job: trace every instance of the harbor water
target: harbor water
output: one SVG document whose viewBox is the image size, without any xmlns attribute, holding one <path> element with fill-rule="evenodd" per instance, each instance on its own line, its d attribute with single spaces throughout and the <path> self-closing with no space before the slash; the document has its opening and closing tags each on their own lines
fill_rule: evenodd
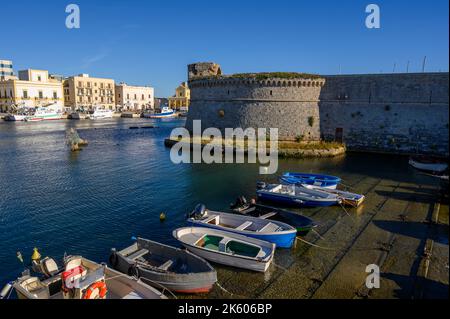
<svg viewBox="0 0 450 319">
<path fill-rule="evenodd" d="M 259 175 L 259 164 L 173 164 L 170 159 L 170 150 L 164 146 L 164 138 L 168 137 L 173 128 L 184 125 L 184 119 L 151 120 L 147 119 L 109 119 L 96 121 L 57 121 L 30 123 L 0 122 L 0 286 L 18 277 L 24 267 L 16 257 L 16 252 L 21 251 L 27 264 L 34 247 L 38 247 L 43 256 L 51 256 L 58 260 L 65 254 L 78 254 L 96 261 L 107 261 L 111 247 L 122 248 L 130 244 L 132 236 L 138 236 L 178 246 L 171 233 L 175 228 L 185 225 L 185 216 L 199 203 L 203 203 L 209 208 L 217 210 L 227 209 L 238 196 L 255 197 L 256 181 L 274 182 L 283 171 L 295 171 L 325 173 L 340 176 L 345 184 L 357 190 L 360 183 L 379 180 L 426 185 L 431 185 L 435 182 L 428 177 L 414 172 L 408 165 L 405 157 L 350 153 L 344 156 L 328 159 L 280 159 L 278 173 L 273 175 Z M 65 144 L 65 131 L 72 127 L 76 127 L 81 138 L 89 140 L 89 145 L 78 152 L 71 152 Z M 301 209 L 302 213 L 315 219 L 322 224 L 343 213 L 340 207 L 319 209 Z M 290 250 L 277 251 L 276 262 L 279 269 L 288 268 L 300 255 Z M 269 280 L 266 275 L 243 273 L 262 282 Z M 166 220 L 161 222 L 159 218 L 161 213 L 166 213 Z M 222 267 L 215 265 L 219 270 L 219 279 L 227 276 L 220 273 Z M 228 273 L 241 271 L 222 268 Z M 363 208 L 358 214 L 362 216 L 366 213 Z"/>
</svg>

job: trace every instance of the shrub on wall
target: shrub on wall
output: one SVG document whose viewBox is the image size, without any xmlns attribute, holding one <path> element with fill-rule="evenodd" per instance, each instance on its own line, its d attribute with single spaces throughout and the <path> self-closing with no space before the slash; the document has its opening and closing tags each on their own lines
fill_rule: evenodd
<svg viewBox="0 0 450 319">
<path fill-rule="evenodd" d="M 219 117 L 223 118 L 225 114 L 224 111 L 225 110 L 219 110 L 218 113 Z"/>
<path fill-rule="evenodd" d="M 309 127 L 313 127 L 314 123 L 314 117 L 310 116 L 308 119 L 308 124 L 311 126 Z"/>
</svg>

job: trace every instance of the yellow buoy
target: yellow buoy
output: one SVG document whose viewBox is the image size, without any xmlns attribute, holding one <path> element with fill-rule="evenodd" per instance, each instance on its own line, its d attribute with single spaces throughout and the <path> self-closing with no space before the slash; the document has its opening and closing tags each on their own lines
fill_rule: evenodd
<svg viewBox="0 0 450 319">
<path fill-rule="evenodd" d="M 40 259 L 41 258 L 41 254 L 39 253 L 38 248 L 35 247 L 33 250 L 33 255 L 32 253 L 31 259 L 32 261 L 36 261 Z"/>
<path fill-rule="evenodd" d="M 160 221 L 165 221 L 166 217 L 166 214 L 165 213 L 161 213 L 160 216 Z"/>
</svg>

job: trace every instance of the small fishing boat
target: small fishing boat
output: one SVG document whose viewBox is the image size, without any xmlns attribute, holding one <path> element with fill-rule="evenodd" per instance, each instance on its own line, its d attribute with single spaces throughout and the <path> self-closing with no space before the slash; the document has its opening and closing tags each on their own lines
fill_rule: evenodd
<svg viewBox="0 0 450 319">
<path fill-rule="evenodd" d="M 199 204 L 190 215 L 188 219 L 188 223 L 194 226 L 201 227 L 206 227 L 229 232 L 262 240 L 276 244 L 277 247 L 282 248 L 291 248 L 296 238 L 296 228 L 282 222 L 272 220 L 268 220 L 254 217 L 207 210 L 204 205 Z"/>
<path fill-rule="evenodd" d="M 342 204 L 348 206 L 355 207 L 359 207 L 365 199 L 365 196 L 361 194 L 352 193 L 347 191 L 340 190 L 314 186 L 312 185 L 307 185 L 305 184 L 301 186 L 307 189 L 310 189 L 320 191 L 331 194 L 335 194 L 336 195 L 342 200 Z"/>
<path fill-rule="evenodd" d="M 123 273 L 136 276 L 145 282 L 166 288 L 172 291 L 182 293 L 208 293 L 217 280 L 217 274 L 210 264 L 203 259 L 185 250 L 169 246 L 145 239 L 141 238 L 137 238 L 136 242 L 129 247 L 117 252 L 113 249 L 111 253 L 109 261 L 113 268 Z"/>
<path fill-rule="evenodd" d="M 50 105 L 50 106 L 36 108 L 34 113 L 31 115 L 26 116 L 25 121 L 31 122 L 49 120 L 58 120 L 62 119 L 62 113 L 59 109 L 58 111 L 58 106 L 54 105 Z"/>
<path fill-rule="evenodd" d="M 93 113 L 89 115 L 89 118 L 94 119 L 101 119 L 112 118 L 114 112 L 111 110 L 99 108 L 96 108 Z"/>
<path fill-rule="evenodd" d="M 260 240 L 232 233 L 203 227 L 186 227 L 174 230 L 173 235 L 179 241 L 191 252 L 209 261 L 229 266 L 246 269 L 259 272 L 265 272 L 272 262 L 275 250 L 275 244 Z"/>
<path fill-rule="evenodd" d="M 342 201 L 337 195 L 315 190 L 305 188 L 298 185 L 268 184 L 270 185 L 260 185 L 257 191 L 258 199 L 268 201 L 275 202 L 283 204 L 299 206 L 314 207 L 332 206 L 333 205 L 340 204 Z"/>
<path fill-rule="evenodd" d="M 176 117 L 178 116 L 176 112 L 172 109 L 166 106 L 162 107 L 162 108 L 160 113 L 144 113 L 143 117 L 144 116 L 146 118 L 158 119 L 163 118 L 169 118 Z"/>
<path fill-rule="evenodd" d="M 21 114 L 20 113 L 16 114 L 9 114 L 4 117 L 4 121 L 25 121 L 27 114 L 25 113 Z"/>
<path fill-rule="evenodd" d="M 337 185 L 342 181 L 339 177 L 317 174 L 299 173 L 295 173 L 287 172 L 282 175 L 280 179 L 280 183 L 291 184 L 304 184 L 311 185 L 328 188 L 332 189 L 336 189 Z"/>
<path fill-rule="evenodd" d="M 313 220 L 309 218 L 298 213 L 273 207 L 260 204 L 247 204 L 246 199 L 242 204 L 242 198 L 234 204 L 232 208 L 233 212 L 238 214 L 265 219 L 279 221 L 290 225 L 296 228 L 298 236 L 306 236 L 310 231 L 318 226 Z"/>
<path fill-rule="evenodd" d="M 29 269 L 11 285 L 15 290 L 19 299 L 167 299 L 164 295 L 154 288 L 140 281 L 112 269 L 103 264 L 99 264 L 79 256 L 69 256 L 64 259 L 64 267 L 61 271 L 54 260 L 48 257 L 41 260 L 39 264 L 43 277 L 32 276 Z M 37 268 L 35 263 L 33 269 Z"/>
<path fill-rule="evenodd" d="M 418 170 L 430 173 L 441 173 L 445 172 L 448 168 L 448 159 L 441 158 L 432 156 L 412 156 L 409 160 L 409 164 L 414 168 Z"/>
</svg>

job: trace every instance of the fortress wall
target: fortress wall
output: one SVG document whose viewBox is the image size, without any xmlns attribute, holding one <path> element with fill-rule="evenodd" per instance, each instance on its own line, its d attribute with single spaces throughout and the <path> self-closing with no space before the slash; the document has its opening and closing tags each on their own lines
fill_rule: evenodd
<svg viewBox="0 0 450 319">
<path fill-rule="evenodd" d="M 320 124 L 318 104 L 321 88 L 325 83 L 323 79 L 309 80 L 297 80 L 275 79 L 265 80 L 223 78 L 219 79 L 195 80 L 189 83 L 191 90 L 191 102 L 186 127 L 192 131 L 192 120 L 201 119 L 203 128 L 210 127 L 218 127 L 223 133 L 225 128 L 233 128 L 240 127 L 244 129 L 249 128 L 278 128 L 280 138 L 293 139 L 300 136 L 304 139 L 316 140 L 320 138 Z"/>
<path fill-rule="evenodd" d="M 408 74 L 391 74 L 326 76 L 316 79 L 290 79 L 274 78 L 262 80 L 255 78 L 239 78 L 231 76 L 216 76 L 191 78 L 189 84 L 191 91 L 191 103 L 185 127 L 192 131 L 192 121 L 196 119 L 202 120 L 202 128 L 213 127 L 219 128 L 223 132 L 225 128 L 278 128 L 280 139 L 293 139 L 300 137 L 305 140 L 336 140 L 345 142 L 349 149 L 369 150 L 400 153 L 412 153 L 418 151 L 425 153 L 448 154 L 449 130 L 448 73 L 412 73 Z"/>
<path fill-rule="evenodd" d="M 326 84 L 322 89 L 319 106 L 320 112 L 320 130 L 323 138 L 331 140 L 339 137 L 339 130 L 342 130 L 343 140 L 350 149 L 372 150 L 401 153 L 409 153 L 418 151 L 426 153 L 448 154 L 449 131 L 448 78 L 448 73 L 422 73 L 416 74 L 351 75 L 347 76 L 334 76 L 326 77 Z"/>
</svg>

